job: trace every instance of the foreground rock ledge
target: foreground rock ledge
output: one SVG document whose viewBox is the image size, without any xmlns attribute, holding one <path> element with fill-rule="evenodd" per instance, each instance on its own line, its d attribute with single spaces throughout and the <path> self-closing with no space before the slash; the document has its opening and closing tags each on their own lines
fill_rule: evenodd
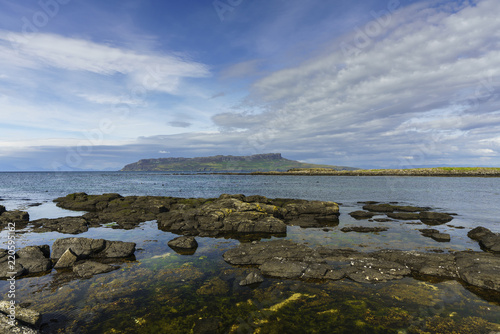
<svg viewBox="0 0 500 334">
<path fill-rule="evenodd" d="M 281 278 L 334 280 L 348 278 L 357 282 L 368 283 L 382 282 L 395 279 L 400 279 L 406 276 L 419 276 L 426 275 L 448 279 L 458 279 L 476 287 L 500 292 L 500 256 L 491 253 L 475 252 L 459 252 L 452 254 L 440 254 L 411 251 L 387 250 L 365 253 L 349 249 L 337 249 L 325 247 L 313 248 L 287 240 L 275 240 L 267 242 L 257 242 L 242 244 L 225 252 L 222 256 L 226 262 L 235 265 L 257 266 L 263 275 Z"/>
</svg>

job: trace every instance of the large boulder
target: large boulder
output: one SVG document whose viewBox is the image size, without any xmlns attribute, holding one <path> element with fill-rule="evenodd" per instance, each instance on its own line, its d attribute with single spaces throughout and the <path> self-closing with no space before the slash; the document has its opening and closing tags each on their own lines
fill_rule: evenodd
<svg viewBox="0 0 500 334">
<path fill-rule="evenodd" d="M 466 252 L 461 252 L 456 255 L 456 267 L 461 279 L 471 285 L 486 289 L 500 291 L 500 257 L 488 253 Z"/>
<path fill-rule="evenodd" d="M 52 268 L 52 263 L 50 259 L 50 249 L 48 245 L 44 245 L 42 246 L 28 246 L 21 249 L 16 253 L 18 258 L 16 262 L 23 266 L 25 270 L 24 274 L 30 274 L 43 272 L 48 271 Z"/>
<path fill-rule="evenodd" d="M 467 235 L 474 240 L 479 241 L 479 244 L 484 250 L 496 253 L 500 253 L 500 234 L 494 233 L 488 229 L 480 226 L 469 231 Z"/>
<path fill-rule="evenodd" d="M 54 243 L 52 249 L 52 259 L 59 259 L 69 248 L 79 259 L 96 258 L 115 258 L 128 257 L 134 254 L 136 244 L 132 242 L 112 241 L 101 239 L 78 238 L 74 237 L 70 238 L 57 239 Z"/>
</svg>

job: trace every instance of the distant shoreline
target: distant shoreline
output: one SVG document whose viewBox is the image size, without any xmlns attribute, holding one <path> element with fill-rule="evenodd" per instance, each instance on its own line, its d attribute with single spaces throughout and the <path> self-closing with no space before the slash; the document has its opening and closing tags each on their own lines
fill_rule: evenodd
<svg viewBox="0 0 500 334">
<path fill-rule="evenodd" d="M 328 169 L 319 168 L 309 169 L 292 169 L 286 172 L 262 172 L 240 173 L 226 173 L 228 174 L 251 175 L 282 175 L 315 176 L 422 176 L 427 177 L 431 176 L 436 177 L 500 177 L 500 168 L 474 167 L 437 167 L 435 168 L 396 169 L 381 169 L 359 170 L 343 170 L 339 171 Z"/>
</svg>

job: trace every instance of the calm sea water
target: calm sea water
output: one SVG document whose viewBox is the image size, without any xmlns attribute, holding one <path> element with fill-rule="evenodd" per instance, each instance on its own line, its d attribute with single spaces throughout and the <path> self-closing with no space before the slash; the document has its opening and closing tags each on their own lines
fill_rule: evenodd
<svg viewBox="0 0 500 334">
<path fill-rule="evenodd" d="M 272 316 L 262 311 L 298 293 L 317 296 L 320 291 L 351 291 L 340 299 L 317 302 L 326 308 L 316 310 L 321 315 L 347 308 L 350 315 L 359 313 L 359 317 L 336 319 L 340 334 L 352 332 L 362 319 L 368 310 L 386 312 L 395 303 L 411 317 L 457 315 L 456 319 L 467 319 L 471 309 L 478 309 L 473 315 L 491 322 L 500 322 L 500 307 L 473 294 L 457 283 L 425 283 L 409 278 L 393 283 L 366 286 L 344 280 L 325 284 L 302 283 L 269 279 L 257 289 L 242 288 L 236 284 L 249 270 L 226 265 L 221 257 L 224 250 L 238 244 L 236 240 L 198 238 L 200 246 L 194 256 L 178 256 L 165 244 L 176 235 L 157 230 L 155 222 L 146 222 L 137 229 L 126 231 L 102 227 L 94 228 L 78 236 L 137 242 L 136 261 L 122 264 L 120 270 L 97 276 L 88 280 L 65 280 L 67 273 L 54 271 L 49 275 L 19 279 L 18 299 L 45 313 L 44 320 L 50 323 L 48 331 L 91 333 L 188 333 L 200 318 L 219 316 L 226 325 L 232 321 L 241 325 L 242 314 L 253 312 L 261 317 L 261 322 L 245 319 L 244 325 L 250 328 L 246 333 L 261 327 L 261 333 L 275 333 L 266 323 Z M 480 225 L 500 233 L 500 178 L 376 177 L 302 176 L 182 175 L 162 173 L 84 172 L 42 173 L 0 173 L 0 203 L 9 210 L 20 209 L 29 211 L 31 219 L 50 218 L 81 214 L 57 208 L 51 201 L 55 198 L 76 192 L 95 194 L 114 192 L 123 195 L 143 195 L 189 197 L 216 197 L 224 193 L 315 200 L 340 202 L 340 225 L 329 230 L 288 227 L 287 238 L 316 245 L 353 248 L 365 251 L 387 248 L 449 251 L 480 250 L 477 244 L 466 236 L 467 230 Z M 426 227 L 399 222 L 378 223 L 354 220 L 347 213 L 361 209 L 360 201 L 396 202 L 403 204 L 431 207 L 435 210 L 457 214 L 451 223 L 434 227 L 453 236 L 451 243 L 440 243 L 420 235 L 417 229 Z M 52 244 L 55 239 L 70 236 L 55 232 L 38 234 L 30 232 L 29 228 L 18 235 L 17 246 Z M 215 276 L 230 284 L 229 292 L 206 297 L 199 289 Z M 376 234 L 344 233 L 339 230 L 344 226 L 372 226 L 374 224 L 390 227 L 389 231 Z M 296 318 L 281 314 L 282 329 L 291 327 Z M 7 294 L 7 284 L 0 281 L 0 294 Z M 353 309 L 353 299 L 349 295 L 365 306 Z M 381 299 L 388 290 L 396 299 Z M 6 232 L 0 232 L 1 244 L 6 244 Z M 401 320 L 402 331 L 411 325 Z M 243 304 L 247 300 L 254 300 L 253 307 Z M 224 314 L 229 310 L 234 310 L 235 314 Z M 408 290 L 415 289 L 410 298 Z"/>
</svg>

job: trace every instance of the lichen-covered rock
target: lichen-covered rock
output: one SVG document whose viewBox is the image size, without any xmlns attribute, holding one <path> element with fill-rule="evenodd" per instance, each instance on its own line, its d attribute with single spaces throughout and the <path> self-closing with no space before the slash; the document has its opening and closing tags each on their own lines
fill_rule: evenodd
<svg viewBox="0 0 500 334">
<path fill-rule="evenodd" d="M 467 283 L 482 288 L 500 291 L 500 257 L 488 253 L 466 252 L 462 252 L 456 254 L 456 267 L 461 279 Z"/>
<path fill-rule="evenodd" d="M 52 247 L 52 252 L 51 257 L 54 259 L 59 259 L 64 253 L 67 249 L 71 249 L 75 255 L 82 259 L 87 258 L 94 254 L 98 253 L 104 249 L 106 245 L 104 239 L 100 239 L 80 238 L 73 237 L 67 238 L 57 239 L 54 243 Z"/>
<path fill-rule="evenodd" d="M 254 284 L 260 283 L 264 281 L 264 279 L 260 273 L 256 271 L 253 271 L 247 275 L 245 279 L 241 280 L 239 283 L 240 286 L 244 286 Z"/>
<path fill-rule="evenodd" d="M 16 253 L 17 257 L 16 262 L 23 266 L 25 270 L 24 274 L 30 274 L 44 272 L 50 270 L 52 267 L 52 263 L 50 259 L 50 249 L 48 245 L 44 245 L 42 246 L 28 246 L 21 249 Z"/>
</svg>

